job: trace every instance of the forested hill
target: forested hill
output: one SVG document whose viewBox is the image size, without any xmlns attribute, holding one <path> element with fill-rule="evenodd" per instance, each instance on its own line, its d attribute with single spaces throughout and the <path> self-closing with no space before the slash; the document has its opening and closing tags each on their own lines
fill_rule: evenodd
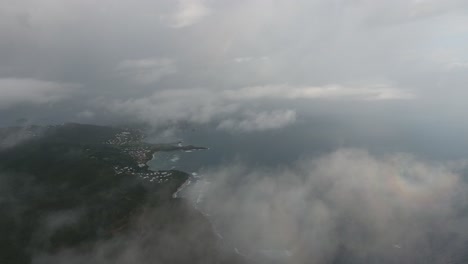
<svg viewBox="0 0 468 264">
<path fill-rule="evenodd" d="M 154 145 L 143 142 L 144 133 L 137 129 L 75 124 L 43 127 L 38 126 L 6 128 L 0 130 L 0 257 L 0 263 L 16 264 L 37 263 L 115 263 L 131 248 L 142 263 L 215 263 L 234 260 L 220 254 L 215 237 L 208 222 L 203 216 L 179 199 L 172 199 L 171 194 L 187 179 L 188 175 L 179 171 L 153 172 L 145 165 L 154 151 L 172 149 L 178 146 Z M 138 176 L 149 174 L 164 178 L 163 180 L 149 182 Z"/>
</svg>

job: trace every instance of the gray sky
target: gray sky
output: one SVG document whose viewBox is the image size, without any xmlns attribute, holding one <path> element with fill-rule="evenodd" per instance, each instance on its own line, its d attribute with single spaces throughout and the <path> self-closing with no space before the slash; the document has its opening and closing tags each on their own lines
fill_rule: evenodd
<svg viewBox="0 0 468 264">
<path fill-rule="evenodd" d="M 207 192 L 205 205 L 224 217 L 232 237 L 240 242 L 289 249 L 294 253 L 295 263 L 328 263 L 344 249 L 359 262 L 367 256 L 380 257 L 390 263 L 404 263 L 395 260 L 406 259 L 408 263 L 430 263 L 434 234 L 444 246 L 432 263 L 447 263 L 445 257 L 464 253 L 468 235 L 465 230 L 468 218 L 458 207 L 466 209 L 466 156 L 468 148 L 468 89 L 468 0 L 127 0 L 0 0 L 0 126 L 15 124 L 16 119 L 25 118 L 35 123 L 75 122 L 102 123 L 143 121 L 158 127 L 187 122 L 197 125 L 209 125 L 227 134 L 232 133 L 241 138 L 263 138 L 260 142 L 279 145 L 276 149 L 270 146 L 268 155 L 277 155 L 274 150 L 288 150 L 288 144 L 298 149 L 329 145 L 339 150 L 319 158 L 305 158 L 284 168 L 259 168 L 240 163 L 206 170 L 205 175 L 218 177 Z M 385 152 L 425 153 L 421 160 L 408 154 L 389 154 Z M 435 163 L 425 158 L 434 156 L 455 160 Z M 370 148 L 369 152 L 341 147 Z M 222 147 L 239 142 L 258 142 L 232 140 Z M 244 144 L 238 148 L 250 150 L 251 144 Z M 347 144 L 349 137 L 354 137 L 354 144 Z M 385 154 L 375 155 L 376 148 Z M 289 131 L 290 138 L 281 136 Z"/>
<path fill-rule="evenodd" d="M 389 1 L 298 0 L 286 1 L 264 0 L 235 1 L 193 0 L 124 1 L 0 0 L 0 116 L 5 125 L 19 118 L 27 118 L 35 122 L 79 121 L 84 122 L 105 122 L 112 118 L 146 121 L 156 125 L 186 121 L 198 124 L 213 123 L 220 129 L 248 132 L 275 129 L 290 125 L 314 113 L 346 115 L 353 113 L 362 118 L 371 111 L 375 118 L 385 119 L 413 117 L 418 120 L 433 119 L 452 124 L 464 118 L 468 65 L 468 1 L 458 0 L 439 1 L 435 0 Z"/>
</svg>

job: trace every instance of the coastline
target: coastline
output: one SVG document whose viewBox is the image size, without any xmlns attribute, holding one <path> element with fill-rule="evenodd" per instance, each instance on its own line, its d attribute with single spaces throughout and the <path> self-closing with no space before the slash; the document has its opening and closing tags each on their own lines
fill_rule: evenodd
<svg viewBox="0 0 468 264">
<path fill-rule="evenodd" d="M 189 185 L 190 185 L 191 181 L 191 176 L 189 175 L 187 179 L 182 183 L 172 195 L 172 198 L 176 199 L 177 198 L 182 198 L 178 196 L 179 193 Z"/>
</svg>

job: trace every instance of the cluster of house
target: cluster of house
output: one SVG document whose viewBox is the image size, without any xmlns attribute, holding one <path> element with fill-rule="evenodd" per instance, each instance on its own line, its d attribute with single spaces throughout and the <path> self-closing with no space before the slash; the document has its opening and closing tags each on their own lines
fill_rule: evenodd
<svg viewBox="0 0 468 264">
<path fill-rule="evenodd" d="M 143 138 L 143 134 L 137 133 L 133 133 L 129 131 L 123 131 L 118 133 L 111 139 L 105 142 L 105 144 L 117 145 L 122 146 L 121 148 L 124 152 L 128 154 L 137 162 L 139 167 L 141 168 L 145 167 L 149 157 L 148 157 L 152 151 L 150 147 L 143 144 L 130 144 L 140 142 Z M 114 166 L 114 170 L 116 174 L 125 174 L 134 175 L 139 177 L 144 180 L 151 182 L 158 183 L 163 183 L 169 181 L 170 176 L 172 176 L 172 172 L 168 171 L 157 171 L 155 172 L 132 167 L 133 166 L 127 166 L 123 167 L 119 166 Z"/>
<path fill-rule="evenodd" d="M 131 144 L 133 143 L 137 143 L 141 141 L 144 137 L 142 133 L 133 133 L 129 131 L 123 131 L 116 134 L 113 138 L 108 140 L 104 142 L 105 144 L 121 146 L 123 151 L 131 156 L 134 160 L 140 164 L 140 167 L 144 167 L 148 160 L 148 156 L 150 152 L 150 148 L 142 144 Z"/>
<path fill-rule="evenodd" d="M 106 144 L 117 145 L 124 145 L 128 144 L 132 142 L 137 142 L 143 139 L 143 134 L 139 133 L 133 133 L 129 131 L 121 131 L 114 136 L 114 138 L 110 139 L 105 142 Z"/>
<path fill-rule="evenodd" d="M 150 182 L 159 183 L 167 182 L 172 175 L 172 172 L 168 171 L 155 171 L 157 172 L 150 171 L 142 172 L 138 172 L 133 168 L 129 166 L 122 167 L 116 166 L 114 166 L 114 171 L 118 174 L 128 174 L 137 176 L 141 178 Z"/>
<path fill-rule="evenodd" d="M 144 167 L 149 158 L 148 157 L 151 151 L 149 148 L 146 148 L 142 146 L 138 146 L 140 147 L 130 147 L 123 149 L 123 151 L 130 155 L 139 165 L 140 163 L 140 167 Z"/>
<path fill-rule="evenodd" d="M 164 172 L 159 172 L 143 173 L 139 175 L 139 177 L 145 180 L 149 180 L 149 182 L 161 183 L 169 181 L 169 177 L 173 174 L 170 172 L 162 171 Z"/>
</svg>

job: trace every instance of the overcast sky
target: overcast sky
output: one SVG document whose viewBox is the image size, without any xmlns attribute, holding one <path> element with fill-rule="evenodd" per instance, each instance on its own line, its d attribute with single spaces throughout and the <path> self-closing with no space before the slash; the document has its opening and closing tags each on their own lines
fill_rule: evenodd
<svg viewBox="0 0 468 264">
<path fill-rule="evenodd" d="M 207 169 L 201 175 L 216 176 L 206 194 L 206 206 L 225 218 L 227 234 L 247 245 L 268 246 L 290 249 L 294 254 L 294 263 L 329 263 L 337 256 L 355 256 L 356 264 L 368 256 L 389 261 L 383 263 L 447 263 L 446 256 L 465 255 L 468 218 L 466 214 L 466 180 L 468 145 L 468 0 L 97 0 L 0 0 L 0 126 L 12 125 L 21 119 L 36 123 L 72 122 L 114 124 L 120 122 L 145 122 L 159 128 L 181 123 L 201 125 L 247 140 L 223 140 L 218 148 L 252 151 L 256 146 L 262 150 L 253 163 L 265 156 L 296 158 L 291 150 L 335 151 L 319 158 L 304 158 L 283 168 L 264 168 L 241 163 Z M 436 156 L 455 160 L 435 163 L 425 158 Z M 385 155 L 375 155 L 375 149 L 384 151 Z M 446 246 L 433 251 L 434 244 Z M 206 133 L 213 143 L 217 137 Z M 417 155 L 397 154 L 392 152 L 407 152 Z"/>
<path fill-rule="evenodd" d="M 356 0 L 236 0 L 138 0 L 132 1 L 110 0 L 0 0 L 0 117 L 2 125 L 14 123 L 17 118 L 26 118 L 34 122 L 57 122 L 61 121 L 104 122 L 113 119 L 145 121 L 157 125 L 187 121 L 197 124 L 213 123 L 219 129 L 247 132 L 277 129 L 290 125 L 316 113 L 345 116 L 356 112 L 359 119 L 371 112 L 377 119 L 410 118 L 431 122 L 462 123 L 468 107 L 466 103 L 468 78 L 468 0 L 398 0 L 386 1 Z"/>
</svg>

